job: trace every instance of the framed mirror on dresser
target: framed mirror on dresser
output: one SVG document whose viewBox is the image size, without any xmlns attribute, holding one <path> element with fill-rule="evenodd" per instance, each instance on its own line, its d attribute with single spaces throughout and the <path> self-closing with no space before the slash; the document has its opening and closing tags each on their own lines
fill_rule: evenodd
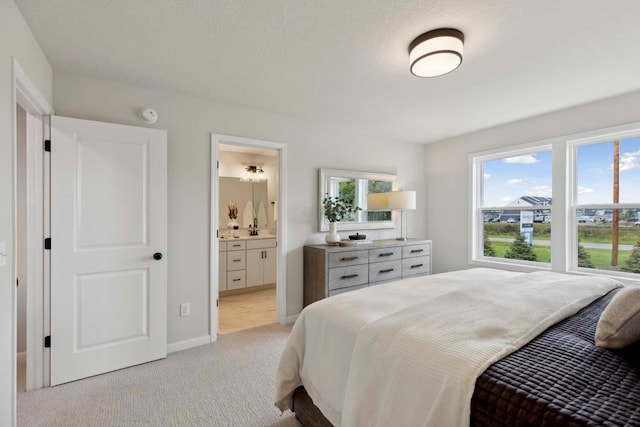
<svg viewBox="0 0 640 427">
<path fill-rule="evenodd" d="M 318 227 L 320 232 L 328 231 L 329 225 L 324 213 L 323 201 L 325 197 L 339 197 L 351 201 L 354 206 L 358 206 L 362 210 L 355 212 L 349 219 L 338 222 L 338 230 L 363 230 L 395 228 L 391 211 L 378 211 L 366 206 L 369 193 L 384 193 L 397 189 L 397 175 L 321 168 L 319 172 Z"/>
</svg>

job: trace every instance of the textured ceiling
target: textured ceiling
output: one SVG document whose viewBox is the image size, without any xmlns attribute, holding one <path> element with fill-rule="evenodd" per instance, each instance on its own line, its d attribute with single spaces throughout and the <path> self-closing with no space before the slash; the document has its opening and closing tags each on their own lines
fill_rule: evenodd
<svg viewBox="0 0 640 427">
<path fill-rule="evenodd" d="M 138 85 L 348 128 L 369 135 L 408 141 L 428 142 L 640 89 L 640 0 L 560 0 L 513 1 L 505 0 L 424 0 L 420 1 L 352 0 L 16 0 L 19 7 L 54 69 Z M 463 64 L 454 73 L 432 79 L 418 79 L 409 73 L 407 47 L 417 35 L 438 27 L 455 27 L 465 33 L 465 54 Z"/>
</svg>

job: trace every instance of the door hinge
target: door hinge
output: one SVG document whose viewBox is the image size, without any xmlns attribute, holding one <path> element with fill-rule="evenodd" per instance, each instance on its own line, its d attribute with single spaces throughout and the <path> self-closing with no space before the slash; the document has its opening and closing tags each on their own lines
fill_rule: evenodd
<svg viewBox="0 0 640 427">
<path fill-rule="evenodd" d="M 51 336 L 46 336 L 44 339 L 44 347 L 46 348 L 50 348 L 51 346 Z"/>
<path fill-rule="evenodd" d="M 217 166 L 216 166 L 218 170 L 219 168 L 219 161 L 217 161 Z"/>
<path fill-rule="evenodd" d="M 51 238 L 45 238 L 44 243 L 44 248 L 47 250 L 51 250 Z"/>
<path fill-rule="evenodd" d="M 19 280 L 17 277 L 16 281 L 16 285 L 18 288 L 19 284 Z"/>
<path fill-rule="evenodd" d="M 50 152 L 51 150 L 51 140 L 47 139 L 48 140 L 44 140 L 44 149 L 46 152 Z"/>
<path fill-rule="evenodd" d="M 220 230 L 216 230 L 216 237 L 219 237 L 219 233 L 218 235 L 219 231 Z"/>
<path fill-rule="evenodd" d="M 216 307 L 220 306 L 219 305 L 219 301 L 220 300 L 216 299 Z"/>
</svg>

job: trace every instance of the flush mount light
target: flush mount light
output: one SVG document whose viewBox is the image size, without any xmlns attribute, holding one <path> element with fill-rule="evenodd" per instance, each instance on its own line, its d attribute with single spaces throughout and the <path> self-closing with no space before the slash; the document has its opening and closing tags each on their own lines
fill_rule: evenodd
<svg viewBox="0 0 640 427">
<path fill-rule="evenodd" d="M 410 67 L 411 73 L 419 77 L 436 77 L 450 72 L 457 68 L 462 62 L 463 54 L 464 34 L 457 29 L 443 28 L 430 31 L 419 36 L 409 45 L 409 51 Z"/>
</svg>

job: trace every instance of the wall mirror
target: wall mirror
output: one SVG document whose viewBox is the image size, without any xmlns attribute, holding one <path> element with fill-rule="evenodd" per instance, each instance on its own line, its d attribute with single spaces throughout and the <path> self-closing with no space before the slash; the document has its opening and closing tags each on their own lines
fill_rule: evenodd
<svg viewBox="0 0 640 427">
<path fill-rule="evenodd" d="M 219 223 L 220 228 L 226 228 L 229 224 L 228 206 L 231 201 L 237 202 L 238 210 L 238 215 L 237 222 L 240 228 L 248 228 L 256 220 L 259 228 L 268 228 L 268 204 L 267 197 L 268 193 L 267 180 L 257 182 L 243 181 L 239 178 L 229 177 L 219 177 Z"/>
<path fill-rule="evenodd" d="M 397 175 L 329 169 L 321 168 L 319 172 L 319 197 L 318 204 L 319 208 L 318 219 L 320 232 L 328 231 L 328 222 L 324 215 L 323 199 L 327 196 L 336 197 L 343 197 L 362 209 L 354 214 L 349 219 L 338 222 L 338 230 L 361 230 L 374 229 L 395 228 L 395 224 L 392 220 L 391 211 L 367 211 L 367 194 L 372 193 L 381 193 L 396 190 Z"/>
</svg>

